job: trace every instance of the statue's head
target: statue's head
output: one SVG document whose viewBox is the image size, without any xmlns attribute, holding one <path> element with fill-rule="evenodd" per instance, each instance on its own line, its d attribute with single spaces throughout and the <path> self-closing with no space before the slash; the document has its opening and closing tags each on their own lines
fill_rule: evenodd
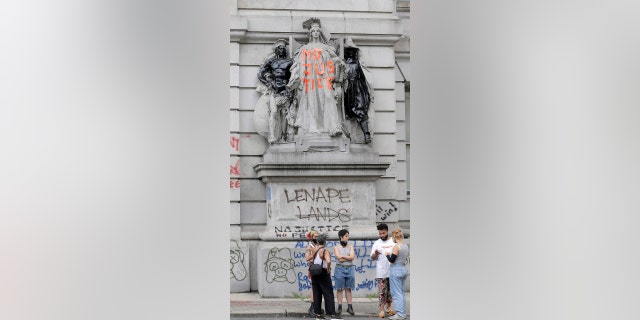
<svg viewBox="0 0 640 320">
<path fill-rule="evenodd" d="M 353 40 L 349 37 L 345 40 L 344 47 L 344 54 L 345 58 L 351 58 L 356 59 L 359 57 L 360 49 L 354 44 Z"/>
<path fill-rule="evenodd" d="M 303 28 L 309 30 L 309 41 L 318 41 L 326 44 L 330 40 L 331 36 L 328 32 L 322 29 L 321 23 L 319 19 L 314 17 L 307 20 L 303 22 Z"/>
<path fill-rule="evenodd" d="M 282 39 L 278 39 L 274 44 L 274 53 L 279 57 L 286 57 L 288 56 L 286 47 L 288 43 L 286 40 Z"/>
</svg>

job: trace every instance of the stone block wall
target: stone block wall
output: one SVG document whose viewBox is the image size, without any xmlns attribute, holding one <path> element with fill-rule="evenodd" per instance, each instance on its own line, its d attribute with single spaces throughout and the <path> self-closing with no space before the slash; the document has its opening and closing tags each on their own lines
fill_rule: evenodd
<svg viewBox="0 0 640 320">
<path fill-rule="evenodd" d="M 230 94 L 229 99 L 230 121 L 230 164 L 231 240 L 236 240 L 246 252 L 245 259 L 256 264 L 257 255 L 261 254 L 259 234 L 266 224 L 266 211 L 265 184 L 257 176 L 253 167 L 262 161 L 262 156 L 269 146 L 265 138 L 256 133 L 253 124 L 253 109 L 260 95 L 255 89 L 258 82 L 256 74 L 265 57 L 272 51 L 273 42 L 281 38 L 288 39 L 290 35 L 300 44 L 307 43 L 307 34 L 302 25 L 303 21 L 313 16 L 321 18 L 322 26 L 332 33 L 332 38 L 350 36 L 362 52 L 362 59 L 374 76 L 374 102 L 372 106 L 373 150 L 379 154 L 381 160 L 390 164 L 385 175 L 376 182 L 376 221 L 401 225 L 408 235 L 410 217 L 408 191 L 408 148 L 409 143 L 407 118 L 408 104 L 407 93 L 409 52 L 408 41 L 408 9 L 404 10 L 408 1 L 376 0 L 327 0 L 323 1 L 247 0 L 235 0 L 231 2 L 230 37 Z M 235 284 L 232 277 L 231 292 L 256 291 L 264 282 L 263 267 L 249 264 L 250 286 Z"/>
</svg>

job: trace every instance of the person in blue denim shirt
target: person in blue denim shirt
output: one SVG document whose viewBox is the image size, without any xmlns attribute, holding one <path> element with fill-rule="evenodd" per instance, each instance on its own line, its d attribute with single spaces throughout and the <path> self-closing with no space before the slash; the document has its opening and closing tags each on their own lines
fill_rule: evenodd
<svg viewBox="0 0 640 320">
<path fill-rule="evenodd" d="M 409 253 L 408 245 L 403 242 L 404 237 L 401 229 L 399 228 L 392 231 L 392 240 L 396 243 L 391 253 L 385 253 L 387 259 L 391 262 L 390 271 L 390 289 L 395 308 L 396 314 L 388 318 L 392 320 L 404 320 L 406 317 L 406 312 L 405 308 L 406 304 L 404 289 L 404 285 L 408 274 L 405 264 Z"/>
<path fill-rule="evenodd" d="M 337 293 L 338 309 L 336 314 L 340 315 L 342 311 L 342 291 L 345 291 L 346 298 L 348 305 L 347 311 L 350 315 L 354 315 L 352 304 L 352 292 L 355 288 L 355 275 L 353 261 L 355 258 L 355 251 L 352 243 L 349 243 L 349 231 L 345 229 L 338 231 L 338 233 L 340 244 L 334 247 L 334 254 L 337 261 L 334 273 L 335 286 Z"/>
</svg>

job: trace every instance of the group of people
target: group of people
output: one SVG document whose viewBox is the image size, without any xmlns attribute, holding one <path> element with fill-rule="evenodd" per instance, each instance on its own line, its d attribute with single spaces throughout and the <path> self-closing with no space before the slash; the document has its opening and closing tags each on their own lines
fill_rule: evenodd
<svg viewBox="0 0 640 320">
<path fill-rule="evenodd" d="M 373 87 L 370 73 L 360 60 L 360 50 L 349 37 L 343 45 L 343 58 L 340 53 L 340 45 L 332 39 L 330 33 L 322 29 L 320 19 L 312 18 L 303 22 L 303 27 L 308 30 L 309 42 L 296 50 L 291 58 L 287 51 L 288 41 L 281 39 L 275 41 L 273 51 L 260 68 L 257 75 L 259 82 L 256 90 L 263 93 L 255 108 L 254 115 L 254 125 L 260 134 L 265 134 L 269 143 L 293 141 L 294 135 L 306 135 L 325 134 L 332 136 L 351 135 L 353 129 L 345 130 L 346 125 L 342 122 L 357 123 L 364 137 L 362 142 L 371 143 L 368 113 L 370 104 L 373 100 Z"/>
<path fill-rule="evenodd" d="M 309 274 L 312 284 L 312 290 L 310 294 L 311 302 L 309 313 L 317 319 L 325 319 L 324 312 L 333 319 L 341 319 L 343 307 L 343 291 L 348 305 L 346 310 L 350 315 L 354 315 L 352 303 L 352 292 L 355 288 L 355 273 L 352 261 L 356 258 L 353 243 L 349 243 L 349 231 L 344 229 L 338 232 L 340 244 L 333 247 L 336 264 L 334 275 L 338 306 L 336 311 L 331 276 L 332 267 L 331 258 L 331 252 L 325 248 L 327 236 L 313 230 L 306 235 L 310 242 L 306 250 L 305 259 L 311 264 L 322 264 L 322 274 L 315 276 Z M 404 286 L 407 276 L 407 272 L 405 264 L 409 253 L 408 245 L 403 242 L 404 237 L 401 228 L 393 230 L 390 238 L 387 224 L 382 223 L 377 226 L 379 239 L 375 241 L 371 249 L 371 259 L 376 261 L 376 277 L 379 300 L 379 318 L 385 318 L 388 314 L 390 319 L 396 320 L 406 318 Z M 325 302 L 325 311 L 321 308 L 323 298 Z M 391 307 L 393 302 L 395 310 Z"/>
</svg>

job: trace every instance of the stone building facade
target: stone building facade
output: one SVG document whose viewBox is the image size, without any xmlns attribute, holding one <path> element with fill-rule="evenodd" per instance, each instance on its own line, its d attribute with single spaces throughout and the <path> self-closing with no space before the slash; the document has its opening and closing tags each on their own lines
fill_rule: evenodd
<svg viewBox="0 0 640 320">
<path fill-rule="evenodd" d="M 256 75 L 265 58 L 273 49 L 274 40 L 292 38 L 303 42 L 307 34 L 302 25 L 303 20 L 316 16 L 334 37 L 351 37 L 362 52 L 362 59 L 373 76 L 375 102 L 371 106 L 373 139 L 370 146 L 388 166 L 385 173 L 375 181 L 375 222 L 385 222 L 392 228 L 399 225 L 410 236 L 409 158 L 410 150 L 409 121 L 409 83 L 410 79 L 409 52 L 409 1 L 393 0 L 335 0 L 313 1 L 257 0 L 233 0 L 231 5 L 230 40 L 230 209 L 231 292 L 259 291 L 263 296 L 307 296 L 311 283 L 300 276 L 305 268 L 303 252 L 307 242 L 299 236 L 277 246 L 266 245 L 260 235 L 267 225 L 267 185 L 258 175 L 255 168 L 263 161 L 263 156 L 269 147 L 267 140 L 255 131 L 253 119 L 254 107 L 260 96 L 256 89 L 258 82 Z M 374 239 L 375 223 L 371 223 L 371 233 L 366 235 L 351 234 L 357 248 L 357 289 L 353 294 L 357 297 L 376 291 L 371 282 L 375 277 L 375 263 L 368 259 L 368 251 Z M 275 262 L 285 275 L 280 284 L 266 264 Z M 338 232 L 327 233 L 333 241 L 327 247 L 334 245 Z M 301 235 L 306 230 L 298 230 Z"/>
</svg>

